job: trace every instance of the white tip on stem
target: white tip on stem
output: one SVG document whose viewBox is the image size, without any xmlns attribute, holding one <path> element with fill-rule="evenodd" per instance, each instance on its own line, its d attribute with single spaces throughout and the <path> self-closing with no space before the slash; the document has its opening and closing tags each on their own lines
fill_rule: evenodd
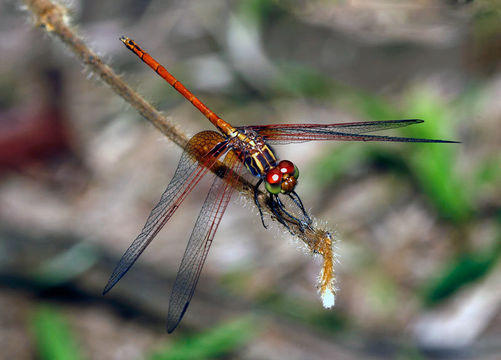
<svg viewBox="0 0 501 360">
<path fill-rule="evenodd" d="M 324 308 L 328 309 L 334 306 L 335 304 L 335 295 L 332 291 L 331 289 L 326 289 L 322 294 L 321 292 L 321 297 Z"/>
</svg>

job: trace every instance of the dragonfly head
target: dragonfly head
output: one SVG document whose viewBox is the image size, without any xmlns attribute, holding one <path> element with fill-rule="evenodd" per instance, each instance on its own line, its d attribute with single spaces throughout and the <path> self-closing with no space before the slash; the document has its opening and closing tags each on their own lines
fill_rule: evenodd
<svg viewBox="0 0 501 360">
<path fill-rule="evenodd" d="M 265 187 L 269 193 L 274 194 L 284 193 L 286 194 L 292 192 L 297 184 L 297 180 L 299 176 L 299 171 L 297 167 L 291 162 L 287 160 L 282 160 L 276 167 L 272 168 L 267 172 L 265 180 Z"/>
</svg>

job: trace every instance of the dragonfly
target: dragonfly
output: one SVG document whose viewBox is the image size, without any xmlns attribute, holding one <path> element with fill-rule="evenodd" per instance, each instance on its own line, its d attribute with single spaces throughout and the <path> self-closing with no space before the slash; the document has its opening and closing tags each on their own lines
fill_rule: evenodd
<svg viewBox="0 0 501 360">
<path fill-rule="evenodd" d="M 190 193 L 205 175 L 213 173 L 214 179 L 192 231 L 174 283 L 170 298 L 167 319 L 167 330 L 170 334 L 176 329 L 184 315 L 192 298 L 211 244 L 239 177 L 239 173 L 248 172 L 257 180 L 254 186 L 254 200 L 259 212 L 262 224 L 266 228 L 261 206 L 258 200 L 259 189 L 262 183 L 268 195 L 267 204 L 275 219 L 292 232 L 287 223 L 296 223 L 302 232 L 311 225 L 311 219 L 295 189 L 298 183 L 299 173 L 298 167 L 290 160 L 279 160 L 271 145 L 299 143 L 324 140 L 438 143 L 454 143 L 457 141 L 410 138 L 366 134 L 371 132 L 402 127 L 424 122 L 418 119 L 412 119 L 323 124 L 292 124 L 258 125 L 234 127 L 214 113 L 158 62 L 128 37 L 123 36 L 119 39 L 131 51 L 190 102 L 217 128 L 218 132 L 206 130 L 198 133 L 191 138 L 185 147 L 174 175 L 159 201 L 149 215 L 143 228 L 119 261 L 102 293 L 108 293 L 128 271 Z M 288 199 L 287 204 L 282 199 Z"/>
</svg>

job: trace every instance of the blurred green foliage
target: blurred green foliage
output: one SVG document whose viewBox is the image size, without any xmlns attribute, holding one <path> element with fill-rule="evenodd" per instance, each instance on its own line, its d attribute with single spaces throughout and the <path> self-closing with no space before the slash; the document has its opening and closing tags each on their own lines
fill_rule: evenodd
<svg viewBox="0 0 501 360">
<path fill-rule="evenodd" d="M 70 281 L 92 267 L 98 260 L 99 255 L 97 250 L 93 245 L 88 242 L 79 242 L 59 255 L 49 259 L 34 270 L 33 280 L 34 280 L 40 288 L 57 286 Z"/>
<path fill-rule="evenodd" d="M 461 150 L 462 144 L 418 144 L 409 155 L 409 163 L 414 175 L 418 181 L 421 188 L 433 203 L 440 215 L 457 224 L 461 224 L 471 216 L 473 210 L 469 200 L 469 184 L 464 177 L 457 176 L 454 170 L 457 155 Z M 403 130 L 406 134 L 412 132 L 413 136 L 420 137 L 455 139 L 455 131 L 452 111 L 448 105 L 427 88 L 417 88 L 408 95 L 407 111 L 418 118 L 430 120 L 422 126 Z"/>
<path fill-rule="evenodd" d="M 36 346 L 39 358 L 46 360 L 76 360 L 85 359 L 79 348 L 71 330 L 63 316 L 55 308 L 46 306 L 39 306 L 35 311 L 32 317 L 31 324 L 32 331 Z"/>
<path fill-rule="evenodd" d="M 258 295 L 258 301 L 265 311 L 275 314 L 279 314 L 284 317 L 319 328 L 332 332 L 337 332 L 347 327 L 347 320 L 339 313 L 333 310 L 327 311 L 320 307 L 318 303 L 309 303 L 302 300 L 297 300 L 282 292 L 266 291 Z M 251 267 L 243 267 L 227 272 L 222 280 L 224 285 L 236 293 L 240 293 L 245 292 L 245 290 L 253 280 L 253 271 Z"/>
<path fill-rule="evenodd" d="M 336 147 L 325 156 L 316 161 L 311 173 L 310 180 L 315 182 L 314 187 L 317 188 L 327 185 L 340 179 L 351 170 L 355 166 L 359 166 L 366 161 L 367 161 L 370 156 L 372 147 L 350 146 L 342 146 L 340 147 Z"/>
<path fill-rule="evenodd" d="M 501 29 L 500 23 L 501 17 L 501 0 L 477 0 L 476 4 L 477 10 L 474 17 L 474 33 L 478 41 L 489 41 L 494 36 L 500 33 Z"/>
<path fill-rule="evenodd" d="M 166 349 L 157 351 L 147 358 L 151 360 L 197 360 L 208 359 L 222 356 L 236 350 L 252 339 L 257 333 L 255 320 L 250 317 L 243 317 L 223 324 L 208 331 L 185 338 L 181 338 L 176 341 Z"/>
<path fill-rule="evenodd" d="M 275 7 L 273 1 L 267 0 L 249 0 L 240 2 L 238 10 L 238 14 L 241 18 L 245 18 L 247 21 L 252 23 L 257 26 L 261 25 L 262 21 L 268 18 Z"/>
<path fill-rule="evenodd" d="M 431 281 L 422 292 L 424 305 L 431 306 L 437 304 L 451 295 L 463 286 L 474 282 L 478 280 L 488 273 L 500 259 L 501 255 L 501 239 L 500 237 L 491 250 L 489 249 L 479 252 L 473 252 L 460 254 L 444 267 L 439 277 Z"/>
<path fill-rule="evenodd" d="M 264 306 L 274 314 L 278 314 L 294 320 L 304 324 L 308 324 L 329 332 L 338 332 L 347 328 L 348 324 L 347 319 L 334 310 L 324 311 L 326 310 L 316 304 L 307 303 L 303 300 L 297 300 L 278 292 L 270 292 L 263 295 L 260 301 Z"/>
<path fill-rule="evenodd" d="M 317 98 L 325 98 L 332 94 L 332 83 L 324 76 L 316 71 L 304 65 L 283 62 L 276 64 L 281 70 L 273 82 L 273 86 L 276 92 L 289 95 L 290 96 L 303 96 Z"/>
</svg>

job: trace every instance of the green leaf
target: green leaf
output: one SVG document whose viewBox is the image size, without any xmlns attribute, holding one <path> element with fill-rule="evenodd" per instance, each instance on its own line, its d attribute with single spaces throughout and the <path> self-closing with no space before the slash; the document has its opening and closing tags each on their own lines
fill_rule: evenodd
<svg viewBox="0 0 501 360">
<path fill-rule="evenodd" d="M 45 306 L 40 306 L 35 312 L 31 319 L 32 331 L 38 352 L 38 358 L 48 360 L 74 360 L 85 359 L 81 353 L 76 341 L 66 321 L 60 313 L 51 307 Z"/>
</svg>

